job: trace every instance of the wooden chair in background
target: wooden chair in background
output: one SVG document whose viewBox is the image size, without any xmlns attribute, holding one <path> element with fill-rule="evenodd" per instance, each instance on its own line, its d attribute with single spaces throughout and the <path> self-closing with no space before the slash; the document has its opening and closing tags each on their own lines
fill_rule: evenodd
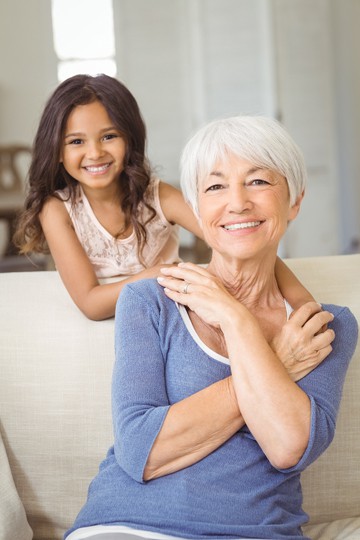
<svg viewBox="0 0 360 540">
<path fill-rule="evenodd" d="M 11 242 L 11 238 L 14 231 L 14 225 L 17 214 L 24 204 L 25 194 L 25 179 L 31 156 L 31 148 L 23 145 L 10 145 L 8 146 L 0 146 L 0 220 L 4 221 L 6 225 L 5 233 L 7 238 L 4 241 L 4 256 L 11 255 L 16 253 L 15 249 Z"/>
</svg>

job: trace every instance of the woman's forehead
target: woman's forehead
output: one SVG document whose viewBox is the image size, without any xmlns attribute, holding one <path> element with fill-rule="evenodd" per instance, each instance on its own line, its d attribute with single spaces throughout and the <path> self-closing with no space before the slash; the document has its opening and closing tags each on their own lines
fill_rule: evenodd
<svg viewBox="0 0 360 540">
<path fill-rule="evenodd" d="M 207 163 L 204 162 L 203 165 L 198 167 L 198 175 L 200 179 L 216 173 L 232 170 L 238 170 L 246 174 L 251 174 L 258 171 L 270 171 L 279 174 L 280 172 L 275 170 L 275 168 L 266 163 L 260 162 L 260 160 L 252 159 L 247 156 L 237 154 L 228 150 L 217 155 L 212 156 L 212 159 L 207 161 Z"/>
</svg>

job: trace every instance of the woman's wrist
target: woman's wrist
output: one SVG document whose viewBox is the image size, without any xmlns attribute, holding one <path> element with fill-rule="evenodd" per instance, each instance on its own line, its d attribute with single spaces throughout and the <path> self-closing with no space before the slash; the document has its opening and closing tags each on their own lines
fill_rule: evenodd
<svg viewBox="0 0 360 540">
<path fill-rule="evenodd" d="M 227 337 L 232 338 L 235 333 L 237 338 L 239 333 L 244 334 L 245 330 L 251 331 L 254 326 L 258 327 L 258 323 L 248 309 L 239 302 L 234 299 L 234 300 L 231 304 L 227 305 L 221 310 L 221 314 L 219 318 L 219 324 L 225 338 Z"/>
</svg>

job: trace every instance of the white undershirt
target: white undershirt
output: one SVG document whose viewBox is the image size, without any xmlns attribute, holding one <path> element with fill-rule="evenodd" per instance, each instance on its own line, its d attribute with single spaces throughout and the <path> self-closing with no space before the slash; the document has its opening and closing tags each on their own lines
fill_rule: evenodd
<svg viewBox="0 0 360 540">
<path fill-rule="evenodd" d="M 180 304 L 177 304 L 178 309 L 187 329 L 194 340 L 202 350 L 211 357 L 225 364 L 230 365 L 229 359 L 214 351 L 207 346 L 200 338 L 195 330 L 195 329 L 188 314 L 188 312 L 185 306 Z M 286 317 L 288 321 L 293 309 L 287 301 L 288 300 L 284 299 L 284 303 L 286 311 Z"/>
<path fill-rule="evenodd" d="M 169 535 L 141 530 L 132 529 L 126 526 L 115 525 L 109 526 L 98 525 L 78 529 L 69 535 L 66 540 L 137 540 L 141 539 L 148 540 L 189 540 L 179 537 L 169 536 Z M 262 540 L 260 539 L 238 538 L 233 540 Z"/>
<path fill-rule="evenodd" d="M 81 528 L 74 531 L 67 537 L 67 540 L 92 540 L 90 539 L 99 540 L 134 540 L 138 539 L 165 540 L 184 540 L 183 538 L 171 536 L 164 534 L 143 530 L 133 529 L 127 526 L 117 525 L 96 525 L 98 526 L 93 526 Z"/>
</svg>

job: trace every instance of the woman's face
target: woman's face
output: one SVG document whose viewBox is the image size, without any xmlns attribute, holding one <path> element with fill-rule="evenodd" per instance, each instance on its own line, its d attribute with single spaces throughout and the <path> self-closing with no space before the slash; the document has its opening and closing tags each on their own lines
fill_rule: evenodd
<svg viewBox="0 0 360 540">
<path fill-rule="evenodd" d="M 276 253 L 280 239 L 285 233 L 288 222 L 294 219 L 298 212 L 302 197 L 297 201 L 293 207 L 289 207 L 289 192 L 286 179 L 280 174 L 271 170 L 260 168 L 248 161 L 228 153 L 225 158 L 218 161 L 207 176 L 202 179 L 199 190 L 199 214 L 204 235 L 206 241 L 214 251 L 231 258 L 245 259 L 266 253 L 272 250 Z"/>
</svg>

